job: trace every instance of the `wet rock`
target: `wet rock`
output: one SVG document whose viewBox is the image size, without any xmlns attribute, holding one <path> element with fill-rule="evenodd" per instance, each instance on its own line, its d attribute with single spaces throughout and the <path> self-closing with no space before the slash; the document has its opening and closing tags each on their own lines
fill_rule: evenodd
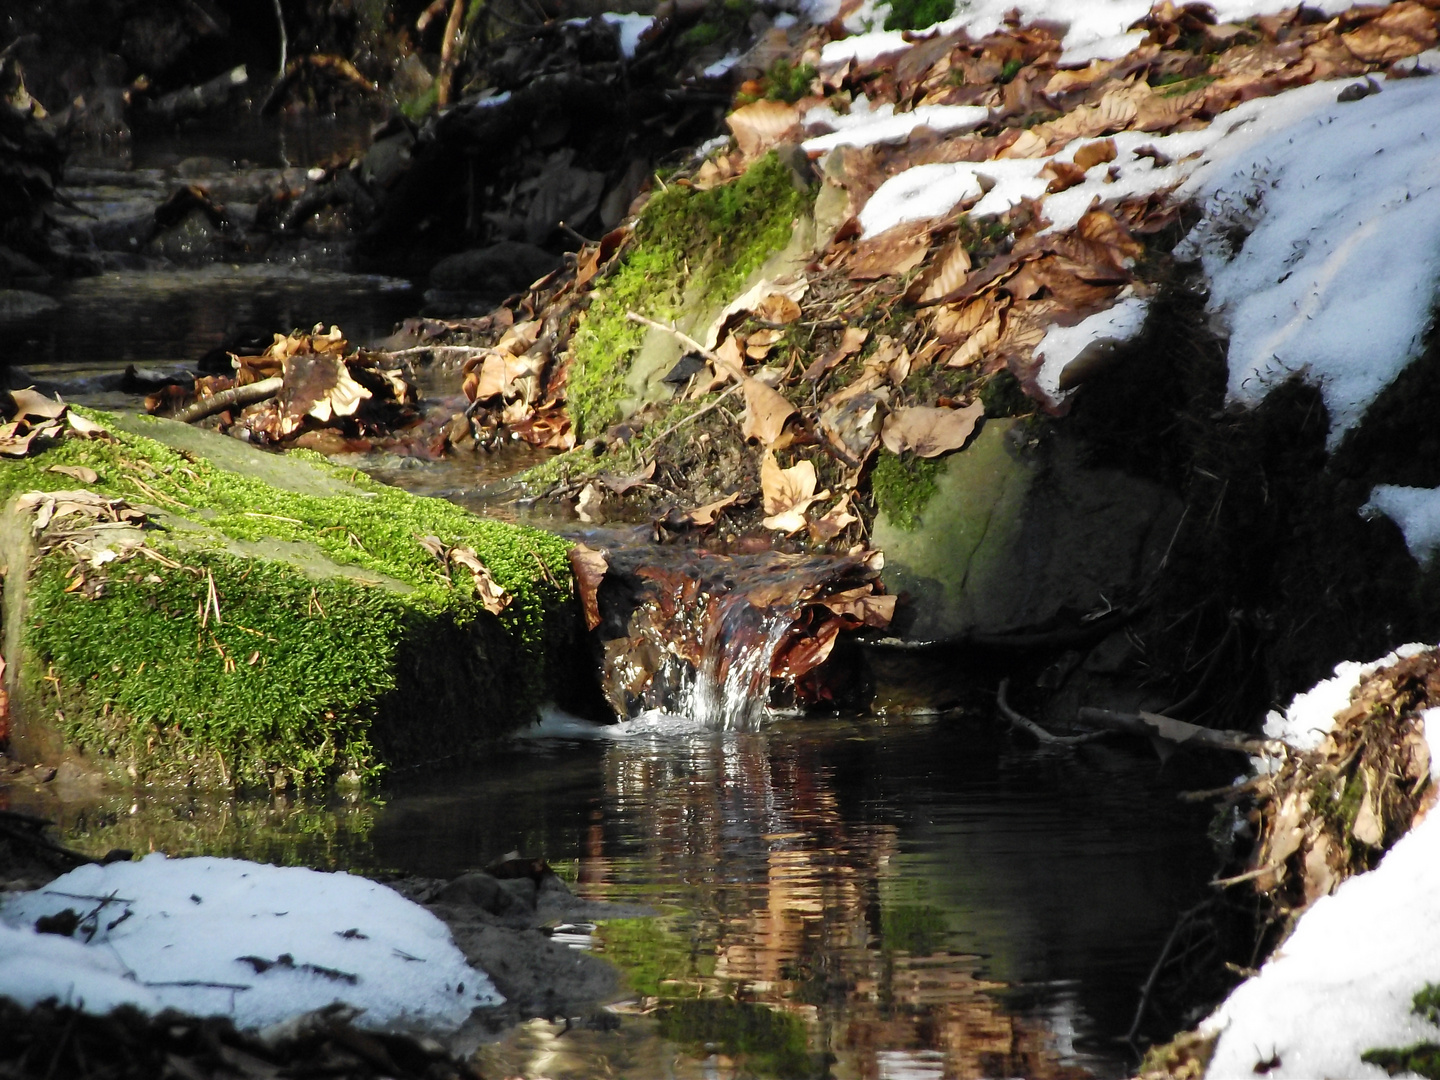
<svg viewBox="0 0 1440 1080">
<path fill-rule="evenodd" d="M 554 255 L 531 243 L 508 240 L 483 248 L 475 249 L 447 257 L 435 265 L 430 274 L 431 285 L 436 289 L 457 293 L 476 293 L 493 296 L 505 296 L 525 289 L 534 281 L 558 267 L 561 261 Z"/>
<path fill-rule="evenodd" d="M 444 885 L 435 896 L 435 902 L 462 907 L 475 907 L 497 916 L 520 915 L 535 911 L 537 891 L 534 881 L 528 878 L 501 880 L 487 873 L 477 871 L 463 875 Z"/>
<path fill-rule="evenodd" d="M 24 290 L 12 289 L 0 289 L 0 322 L 21 320 L 58 309 L 60 304 L 49 296 Z"/>
</svg>

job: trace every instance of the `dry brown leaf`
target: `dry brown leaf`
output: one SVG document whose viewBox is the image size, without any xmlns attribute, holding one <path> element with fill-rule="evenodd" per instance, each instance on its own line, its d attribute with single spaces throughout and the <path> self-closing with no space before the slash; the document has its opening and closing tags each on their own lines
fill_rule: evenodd
<svg viewBox="0 0 1440 1080">
<path fill-rule="evenodd" d="M 312 352 L 292 352 L 283 359 L 284 384 L 276 400 L 280 409 L 282 438 L 301 428 L 307 415 L 327 424 L 333 417 L 353 416 L 361 402 L 372 397 L 371 392 L 354 380 L 343 360 L 332 350 Z"/>
<path fill-rule="evenodd" d="M 596 629 L 602 622 L 598 606 L 598 589 L 608 569 L 608 562 L 603 552 L 593 549 L 582 543 L 577 543 L 569 550 L 568 554 L 578 593 L 585 614 L 588 631 Z"/>
<path fill-rule="evenodd" d="M 804 459 L 788 469 L 782 469 L 771 452 L 767 451 L 762 460 L 760 475 L 764 509 L 766 515 L 761 524 L 766 528 L 791 534 L 806 526 L 805 512 L 812 503 L 827 496 L 829 491 L 816 494 L 817 475 L 813 462 Z"/>
<path fill-rule="evenodd" d="M 28 417 L 39 419 L 57 419 L 65 414 L 67 407 L 64 403 L 48 397 L 32 388 L 9 391 L 16 407 L 11 419 L 22 419 Z"/>
<path fill-rule="evenodd" d="M 746 158 L 755 158 L 778 143 L 799 124 L 799 113 L 795 106 L 780 101 L 760 100 L 734 111 L 725 119 L 736 139 L 740 149 Z"/>
<path fill-rule="evenodd" d="M 1046 188 L 1046 193 L 1055 194 L 1085 182 L 1085 170 L 1077 164 L 1051 159 L 1039 172 L 1039 177 L 1049 181 Z"/>
<path fill-rule="evenodd" d="M 648 481 L 654 476 L 656 465 L 653 460 L 636 472 L 620 478 L 608 472 L 601 472 L 598 477 L 602 484 L 615 494 L 622 496 L 634 488 Z"/>
<path fill-rule="evenodd" d="M 887 449 L 896 454 L 909 450 L 924 458 L 930 458 L 962 447 L 972 434 L 977 423 L 984 414 L 983 404 L 977 401 L 958 409 L 918 406 L 897 409 L 887 418 L 882 431 L 882 440 Z"/>
<path fill-rule="evenodd" d="M 40 432 L 21 421 L 0 425 L 0 455 L 15 457 L 24 457 L 29 454 L 32 442 Z"/>
<path fill-rule="evenodd" d="M 873 238 L 858 243 L 848 261 L 848 273 L 851 280 L 862 281 L 902 275 L 920 265 L 930 249 L 932 221 L 919 221 L 896 226 Z"/>
<path fill-rule="evenodd" d="M 448 551 L 448 556 L 451 561 L 471 571 L 476 596 L 487 611 L 497 615 L 508 606 L 512 598 L 494 579 L 490 572 L 472 549 L 467 547 L 457 546 Z"/>
<path fill-rule="evenodd" d="M 851 512 L 850 496 L 847 492 L 836 505 L 820 518 L 808 524 L 810 534 L 817 542 L 827 543 L 843 532 L 850 525 L 858 522 L 859 518 Z"/>
<path fill-rule="evenodd" d="M 714 524 L 723 510 L 733 505 L 742 498 L 742 493 L 738 491 L 718 500 L 684 512 L 683 517 L 690 525 L 698 527 L 707 527 Z"/>
<path fill-rule="evenodd" d="M 860 351 L 869 335 L 868 329 L 855 326 L 847 326 L 842 335 L 841 341 L 836 348 L 827 353 L 805 370 L 803 377 L 809 380 L 816 380 L 825 372 L 836 366 L 849 357 Z"/>
<path fill-rule="evenodd" d="M 777 391 L 754 378 L 745 377 L 743 381 L 743 392 L 746 403 L 746 409 L 742 419 L 742 433 L 746 440 L 757 440 L 767 448 L 778 440 L 788 418 L 796 412 L 795 406 Z"/>
<path fill-rule="evenodd" d="M 745 340 L 745 354 L 749 359 L 758 361 L 763 360 L 768 356 L 772 348 L 784 338 L 784 331 L 773 329 L 763 329 L 751 334 Z"/>
<path fill-rule="evenodd" d="M 73 410 L 66 413 L 66 420 L 71 430 L 81 437 L 90 438 L 108 437 L 108 429 L 102 425 L 77 414 Z"/>
<path fill-rule="evenodd" d="M 1073 158 L 1074 164 L 1083 171 L 1087 171 L 1095 165 L 1114 161 L 1117 155 L 1117 147 L 1113 137 L 1086 144 L 1076 151 Z"/>
<path fill-rule="evenodd" d="M 1424 5 L 1413 0 L 1401 0 L 1386 7 L 1381 15 L 1351 32 L 1340 35 L 1344 44 L 1356 57 L 1368 63 L 1387 63 L 1413 55 L 1435 44 L 1437 39 L 1434 17 Z"/>
<path fill-rule="evenodd" d="M 756 313 L 766 302 L 779 303 L 770 299 L 777 295 L 798 303 L 808 292 L 808 281 L 802 273 L 793 280 L 782 278 L 774 280 L 768 279 L 762 280 L 727 305 L 709 326 L 703 343 L 707 348 L 715 349 L 727 325 L 734 316 L 744 313 Z"/>
<path fill-rule="evenodd" d="M 99 478 L 95 470 L 84 466 L 53 465 L 48 467 L 46 471 L 69 476 L 86 484 L 96 484 Z"/>
<path fill-rule="evenodd" d="M 801 316 L 801 310 L 796 300 L 781 292 L 776 292 L 765 296 L 754 310 L 755 317 L 764 321 L 781 325 L 785 325 L 798 321 Z"/>
<path fill-rule="evenodd" d="M 972 267 L 971 257 L 963 243 L 957 240 L 948 245 L 938 255 L 931 270 L 921 277 L 922 286 L 917 299 L 923 303 L 933 302 L 963 284 Z"/>
</svg>

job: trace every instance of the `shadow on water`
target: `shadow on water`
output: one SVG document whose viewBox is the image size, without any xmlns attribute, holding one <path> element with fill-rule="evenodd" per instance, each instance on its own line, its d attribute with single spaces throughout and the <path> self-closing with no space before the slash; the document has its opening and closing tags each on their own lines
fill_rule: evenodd
<svg viewBox="0 0 1440 1080">
<path fill-rule="evenodd" d="M 625 970 L 633 994 L 619 1031 L 569 1031 L 535 1020 L 484 1051 L 499 1075 L 593 1077 L 674 1069 L 679 1075 L 822 1075 L 879 1077 L 1058 1076 L 1077 1066 L 1101 1075 L 1121 1075 L 1133 1062 L 1117 1039 L 1129 1026 L 1137 991 L 1174 920 L 1205 888 L 1204 812 L 1181 806 L 1153 761 L 1097 747 L 1075 756 L 1042 756 L 995 733 L 988 720 L 897 726 L 870 720 L 780 723 L 759 732 L 519 743 L 476 771 L 393 782 L 378 799 L 276 812 L 265 805 L 129 797 L 110 806 L 36 807 L 64 817 L 68 839 L 90 849 L 154 846 L 443 877 L 482 865 L 512 849 L 547 858 L 583 895 L 599 899 L 644 899 L 662 910 L 661 918 L 603 924 L 589 943 Z"/>
</svg>

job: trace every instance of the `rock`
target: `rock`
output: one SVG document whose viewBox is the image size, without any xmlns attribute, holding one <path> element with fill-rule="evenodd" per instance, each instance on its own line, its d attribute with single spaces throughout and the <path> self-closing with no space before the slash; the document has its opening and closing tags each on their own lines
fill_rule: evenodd
<svg viewBox="0 0 1440 1080">
<path fill-rule="evenodd" d="M 516 241 L 502 241 L 488 247 L 474 249 L 444 258 L 431 269 L 430 278 L 431 287 L 449 292 L 476 293 L 501 297 L 526 289 L 532 282 L 556 269 L 562 263 L 558 257 L 533 244 Z"/>
<path fill-rule="evenodd" d="M 1064 617 L 1099 612 L 1140 582 L 1162 555 L 1181 509 L 1177 498 L 1158 485 L 1115 470 L 1085 467 L 1073 439 L 1053 438 L 1032 456 L 1015 445 L 1015 421 L 991 420 L 964 452 L 944 458 L 935 493 L 920 512 L 914 530 L 901 529 L 883 512 L 877 519 L 872 543 L 887 554 L 883 577 L 890 592 L 911 594 L 913 621 L 904 631 L 912 641 L 953 638 L 974 634 L 1002 634 L 1040 627 Z"/>
<path fill-rule="evenodd" d="M 476 907 L 500 917 L 516 914 L 524 914 L 534 910 L 536 895 L 535 883 L 529 879 L 500 880 L 487 873 L 477 871 L 465 874 L 448 883 L 435 894 L 434 903 Z"/>
<path fill-rule="evenodd" d="M 59 302 L 43 294 L 23 290 L 9 289 L 0 289 L 0 323 L 21 320 L 56 310 L 60 307 Z"/>
</svg>

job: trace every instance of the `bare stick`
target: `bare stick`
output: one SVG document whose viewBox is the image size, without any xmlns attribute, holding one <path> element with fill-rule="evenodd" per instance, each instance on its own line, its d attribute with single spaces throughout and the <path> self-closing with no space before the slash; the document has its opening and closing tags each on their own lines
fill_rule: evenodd
<svg viewBox="0 0 1440 1080">
<path fill-rule="evenodd" d="M 714 351 L 707 348 L 683 332 L 673 327 L 631 311 L 626 313 L 627 320 L 653 328 L 672 335 L 690 350 L 697 352 L 713 364 L 721 364 L 721 359 Z"/>
<path fill-rule="evenodd" d="M 174 414 L 173 419 L 185 423 L 194 422 L 234 406 L 242 407 L 265 400 L 278 394 L 283 384 L 283 379 L 277 376 L 245 385 L 233 387 L 197 401 Z"/>
<path fill-rule="evenodd" d="M 497 351 L 492 348 L 479 346 L 437 345 L 415 346 L 395 351 L 383 350 L 372 350 L 375 354 L 392 358 L 431 353 L 455 353 L 467 356 L 482 354 Z"/>
<path fill-rule="evenodd" d="M 442 107 L 449 104 L 452 79 L 457 60 L 456 54 L 461 25 L 461 18 L 464 8 L 464 0 L 454 0 L 444 32 L 441 48 L 440 64 L 436 82 L 437 86 L 436 105 Z"/>
<path fill-rule="evenodd" d="M 279 31 L 279 65 L 278 70 L 279 78 L 283 79 L 285 75 L 288 61 L 288 39 L 281 0 L 273 0 L 274 7 Z"/>
<path fill-rule="evenodd" d="M 1083 722 L 1095 726 L 1175 743 L 1255 755 L 1264 754 L 1274 755 L 1284 751 L 1285 743 L 1277 741 L 1258 739 L 1242 732 L 1207 728 L 1157 714 L 1133 714 L 1092 707 L 1080 707 L 1077 716 Z"/>
<path fill-rule="evenodd" d="M 1015 727 L 1027 732 L 1042 743 L 1050 745 L 1073 746 L 1093 741 L 1104 736 L 1104 731 L 1089 732 L 1073 736 L 1057 736 L 1015 711 L 1006 700 L 1009 678 L 1001 679 L 997 694 L 997 706 L 1002 715 Z"/>
<path fill-rule="evenodd" d="M 656 445 L 684 425 L 720 407 L 724 400 L 741 388 L 742 384 L 736 383 L 724 391 L 710 404 L 684 417 L 668 428 L 653 440 L 651 446 Z"/>
</svg>

